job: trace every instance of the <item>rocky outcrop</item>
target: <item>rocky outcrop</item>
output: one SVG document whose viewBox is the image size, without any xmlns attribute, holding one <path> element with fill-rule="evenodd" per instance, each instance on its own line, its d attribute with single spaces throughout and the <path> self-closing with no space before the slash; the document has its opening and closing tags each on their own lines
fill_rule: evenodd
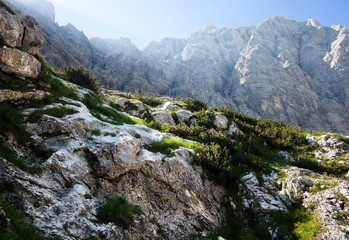
<svg viewBox="0 0 349 240">
<path fill-rule="evenodd" d="M 0 43 L 2 46 L 0 49 L 0 68 L 4 73 L 13 74 L 21 78 L 36 78 L 41 70 L 41 63 L 33 56 L 39 53 L 40 47 L 44 46 L 45 40 L 41 31 L 40 27 L 33 17 L 24 18 L 10 13 L 4 8 L 0 7 Z"/>
<path fill-rule="evenodd" d="M 242 202 L 245 208 L 253 210 L 257 215 L 259 214 L 266 215 L 280 211 L 284 211 L 287 209 L 285 205 L 277 194 L 275 194 L 275 187 L 273 181 L 279 177 L 276 173 L 270 176 L 264 176 L 263 183 L 259 183 L 259 182 L 254 173 L 249 173 L 240 179 L 244 182 L 244 186 L 240 185 L 239 189 L 242 196 L 244 196 Z"/>
<path fill-rule="evenodd" d="M 0 69 L 4 72 L 10 74 L 14 74 L 21 78 L 29 77 L 30 78 L 36 78 L 41 70 L 41 63 L 33 56 L 28 53 L 21 51 L 17 49 L 2 47 L 0 50 Z"/>
<path fill-rule="evenodd" d="M 152 112 L 152 115 L 154 119 L 154 121 L 158 122 L 162 124 L 166 124 L 171 125 L 175 124 L 175 122 L 172 117 L 170 113 L 166 111 L 154 111 L 156 112 Z"/>
<path fill-rule="evenodd" d="M 218 130 L 224 130 L 228 128 L 228 121 L 227 117 L 226 117 L 223 115 L 217 114 L 215 115 L 214 124 Z"/>
<path fill-rule="evenodd" d="M 184 110 L 180 110 L 176 112 L 176 115 L 178 119 L 178 121 L 182 123 L 194 116 L 193 113 L 192 113 L 189 111 Z"/>
<path fill-rule="evenodd" d="M 16 47 L 21 47 L 24 29 L 23 25 L 20 18 L 17 16 L 10 13 L 6 10 L 4 8 L 0 8 L 0 44 L 6 46 L 15 48 Z"/>
<path fill-rule="evenodd" d="M 23 50 L 33 55 L 39 54 L 40 53 L 40 49 L 45 43 L 45 39 L 43 35 L 40 27 L 38 23 L 33 17 L 27 16 L 25 19 L 24 30 L 25 28 L 22 46 Z"/>
<path fill-rule="evenodd" d="M 16 102 L 19 100 L 25 100 L 23 101 L 30 100 L 41 100 L 48 96 L 50 94 L 46 92 L 41 90 L 38 90 L 30 92 L 26 92 L 7 90 L 0 90 L 0 103 L 5 102 Z"/>
<path fill-rule="evenodd" d="M 39 122 L 29 125 L 36 143 L 44 149 L 53 151 L 53 155 L 42 164 L 42 170 L 37 174 L 31 174 L 22 171 L 1 157 L 0 166 L 0 182 L 2 186 L 17 186 L 12 189 L 17 196 L 21 196 L 20 201 L 27 214 L 33 218 L 35 224 L 48 235 L 60 235 L 67 239 L 84 239 L 93 236 L 110 239 L 155 239 L 159 237 L 164 237 L 170 239 L 184 239 L 191 235 L 216 229 L 222 226 L 226 210 L 223 206 L 225 192 L 223 188 L 212 183 L 201 179 L 202 168 L 190 165 L 194 151 L 184 148 L 174 149 L 170 155 L 147 151 L 144 146 L 168 137 L 168 135 L 151 129 L 142 125 L 114 125 L 100 121 L 92 116 L 84 105 L 80 102 L 64 99 L 64 101 L 74 104 L 68 106 L 78 111 L 61 119 L 46 115 L 42 116 Z M 104 224 L 97 221 L 96 216 L 99 207 L 104 204 L 105 198 L 124 196 L 130 203 L 140 205 L 144 214 L 134 215 L 134 222 L 129 229 L 124 229 L 111 223 Z M 101 129 L 101 137 L 91 134 L 92 129 Z M 34 109 L 26 109 L 22 114 L 26 115 Z M 45 107 L 46 109 L 57 105 Z"/>
</svg>

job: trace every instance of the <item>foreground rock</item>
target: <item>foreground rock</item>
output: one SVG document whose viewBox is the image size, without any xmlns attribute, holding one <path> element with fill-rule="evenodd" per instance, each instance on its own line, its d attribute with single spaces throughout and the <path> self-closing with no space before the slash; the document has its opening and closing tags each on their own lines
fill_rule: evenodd
<svg viewBox="0 0 349 240">
<path fill-rule="evenodd" d="M 60 119 L 43 114 L 40 121 L 29 126 L 34 135 L 35 142 L 45 149 L 55 151 L 52 155 L 42 166 L 42 171 L 38 174 L 32 175 L 20 170 L 2 158 L 0 164 L 1 177 L 0 182 L 2 186 L 17 186 L 11 190 L 17 195 L 25 211 L 34 219 L 34 223 L 48 235 L 58 234 L 66 239 L 85 239 L 95 235 L 109 239 L 155 239 L 164 235 L 169 239 L 181 239 L 186 238 L 193 234 L 209 231 L 221 227 L 224 220 L 225 210 L 222 204 L 225 200 L 223 188 L 201 179 L 201 169 L 194 170 L 190 163 L 192 158 L 192 151 L 184 148 L 177 149 L 169 156 L 158 153 L 154 153 L 144 149 L 144 145 L 164 139 L 167 135 L 140 125 L 123 125 L 115 126 L 95 119 L 81 102 L 76 102 L 82 107 L 70 106 L 79 112 Z M 97 209 L 103 204 L 106 198 L 124 196 L 130 203 L 140 205 L 145 214 L 135 216 L 135 222 L 129 229 L 125 230 L 110 223 L 106 224 L 98 223 L 96 216 Z M 91 133 L 92 129 L 100 129 L 102 135 L 98 136 Z"/>
<path fill-rule="evenodd" d="M 0 50 L 0 67 L 3 72 L 10 74 L 14 74 L 21 78 L 29 77 L 30 78 L 36 78 L 41 70 L 41 63 L 33 56 L 28 53 L 21 51 L 17 49 L 2 47 Z"/>
<path fill-rule="evenodd" d="M 2 7 L 0 7 L 0 42 L 2 46 L 0 50 L 0 68 L 4 73 L 13 74 L 21 78 L 36 78 L 41 70 L 41 63 L 33 55 L 39 54 L 40 48 L 46 43 L 40 27 L 34 18 L 30 17 L 22 18 L 21 16 L 10 13 Z"/>
</svg>

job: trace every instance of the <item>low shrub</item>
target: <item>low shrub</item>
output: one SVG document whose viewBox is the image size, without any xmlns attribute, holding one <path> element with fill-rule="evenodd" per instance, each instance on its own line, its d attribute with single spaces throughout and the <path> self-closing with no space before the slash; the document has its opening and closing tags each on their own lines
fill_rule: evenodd
<svg viewBox="0 0 349 240">
<path fill-rule="evenodd" d="M 179 148 L 181 146 L 187 148 L 194 149 L 194 150 L 198 149 L 199 145 L 194 143 L 188 142 L 186 142 L 180 139 L 171 138 L 167 138 L 162 141 L 158 142 L 154 142 L 150 145 L 146 146 L 146 149 L 153 152 L 159 152 L 165 154 L 170 154 L 170 150 Z"/>
<path fill-rule="evenodd" d="M 133 96 L 133 98 L 138 100 L 152 107 L 155 107 L 164 103 L 166 100 L 162 98 L 160 98 L 149 96 L 142 96 L 137 94 Z"/>
<path fill-rule="evenodd" d="M 120 125 L 125 123 L 128 124 L 136 124 L 139 123 L 135 120 L 118 112 L 114 109 L 110 107 L 105 106 L 102 104 L 103 102 L 100 97 L 96 94 L 89 94 L 84 96 L 83 102 L 89 110 L 92 115 L 102 121 L 110 123 L 116 125 Z"/>
<path fill-rule="evenodd" d="M 184 103 L 188 105 L 187 106 L 188 110 L 189 110 L 193 112 L 204 110 L 207 110 L 208 108 L 208 103 L 204 101 L 196 99 L 191 98 L 183 100 Z"/>
<path fill-rule="evenodd" d="M 113 198 L 107 199 L 106 203 L 98 210 L 97 217 L 98 218 L 100 222 L 106 223 L 111 222 L 115 223 L 116 225 L 122 227 L 126 229 L 133 223 L 133 214 L 143 214 L 143 210 L 139 207 L 141 206 L 129 204 L 124 197 L 116 197 L 118 198 Z"/>
<path fill-rule="evenodd" d="M 99 129 L 93 129 L 91 132 L 92 135 L 99 136 L 101 135 L 101 130 Z"/>
<path fill-rule="evenodd" d="M 41 109 L 33 111 L 28 117 L 27 120 L 29 122 L 38 122 L 42 116 L 43 115 L 45 114 L 56 117 L 61 118 L 65 116 L 70 114 L 74 114 L 78 112 L 78 111 L 72 108 L 67 107 L 63 106 L 58 106 L 60 107 L 54 107 L 46 109 Z"/>
<path fill-rule="evenodd" d="M 89 71 L 85 69 L 81 66 L 77 66 L 73 67 L 65 67 L 63 70 L 63 78 L 71 82 L 86 88 L 88 88 L 97 93 L 101 92 L 100 91 L 100 86 L 96 79 L 91 75 Z"/>
</svg>

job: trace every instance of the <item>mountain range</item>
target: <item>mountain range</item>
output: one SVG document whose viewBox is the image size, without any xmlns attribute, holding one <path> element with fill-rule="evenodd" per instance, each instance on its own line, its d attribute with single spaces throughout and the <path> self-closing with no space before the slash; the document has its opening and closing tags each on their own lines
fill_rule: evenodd
<svg viewBox="0 0 349 240">
<path fill-rule="evenodd" d="M 212 106 L 228 106 L 247 114 L 257 117 L 277 120 L 309 130 L 328 131 L 349 134 L 349 47 L 349 30 L 339 25 L 329 27 L 323 26 L 317 21 L 311 18 L 303 23 L 279 17 L 268 19 L 256 26 L 241 27 L 236 29 L 219 29 L 212 24 L 184 39 L 166 38 L 158 42 L 151 42 L 142 52 L 128 38 L 114 39 L 88 38 L 71 24 L 60 26 L 54 22 L 54 6 L 45 0 L 41 0 L 39 11 L 16 0 L 5 0 L 21 13 L 33 15 L 40 24 L 47 43 L 41 51 L 47 62 L 57 69 L 72 65 L 80 65 L 88 68 L 104 87 L 123 91 L 155 96 L 167 96 L 185 98 L 195 98 L 207 101 Z"/>
</svg>

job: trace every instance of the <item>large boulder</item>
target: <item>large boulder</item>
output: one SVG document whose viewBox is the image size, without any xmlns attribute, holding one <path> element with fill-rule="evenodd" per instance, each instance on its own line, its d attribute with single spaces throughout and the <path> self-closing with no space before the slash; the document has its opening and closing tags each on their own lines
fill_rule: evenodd
<svg viewBox="0 0 349 240">
<path fill-rule="evenodd" d="M 156 123 L 157 122 L 158 122 L 162 124 L 166 124 L 171 125 L 175 124 L 175 122 L 172 117 L 170 113 L 166 111 L 155 111 L 157 112 L 153 112 L 152 115 Z"/>
<path fill-rule="evenodd" d="M 223 130 L 227 129 L 228 125 L 228 120 L 226 116 L 218 114 L 216 114 L 214 122 L 214 124 L 217 128 L 219 130 Z"/>
<path fill-rule="evenodd" d="M 177 117 L 179 122 L 183 123 L 185 120 L 190 119 L 193 115 L 194 114 L 189 111 L 183 110 L 178 110 L 180 111 L 176 112 Z"/>
<path fill-rule="evenodd" d="M 43 35 L 40 27 L 38 23 L 33 17 L 27 16 L 26 19 L 24 26 L 25 24 L 25 29 L 23 41 L 23 50 L 33 55 L 38 54 L 40 50 L 40 49 L 45 43 L 45 39 Z"/>
<path fill-rule="evenodd" d="M 21 40 L 22 42 L 24 28 L 19 17 L 17 15 L 13 15 L 7 11 L 3 8 L 0 7 L 0 43 L 1 45 L 5 45 L 11 47 L 21 47 Z"/>
<path fill-rule="evenodd" d="M 12 74 L 12 73 L 21 78 L 36 78 L 41 70 L 41 63 L 33 56 L 28 53 L 18 50 L 19 49 L 8 48 L 4 46 L 0 50 L 0 68 L 4 73 Z"/>
</svg>

